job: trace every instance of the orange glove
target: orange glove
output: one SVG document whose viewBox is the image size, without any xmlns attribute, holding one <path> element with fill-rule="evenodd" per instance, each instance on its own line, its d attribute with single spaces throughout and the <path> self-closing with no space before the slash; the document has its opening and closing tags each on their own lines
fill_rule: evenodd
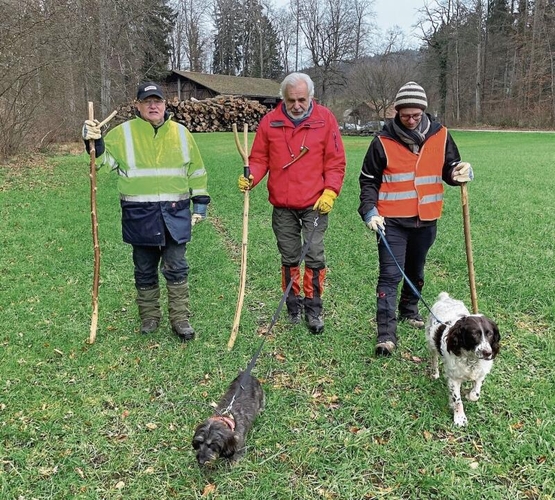
<svg viewBox="0 0 555 500">
<path fill-rule="evenodd" d="M 322 194 L 313 206 L 313 210 L 318 210 L 322 214 L 327 214 L 331 211 L 333 207 L 334 201 L 337 197 L 337 195 L 333 190 L 325 189 Z"/>
</svg>

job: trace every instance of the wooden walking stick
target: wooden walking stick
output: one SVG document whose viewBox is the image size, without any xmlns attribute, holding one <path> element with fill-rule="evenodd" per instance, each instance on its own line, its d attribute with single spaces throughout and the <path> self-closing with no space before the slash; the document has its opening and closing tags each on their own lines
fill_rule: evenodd
<svg viewBox="0 0 555 500">
<path fill-rule="evenodd" d="M 476 287 L 472 247 L 470 228 L 470 219 L 468 201 L 467 183 L 463 183 L 461 186 L 461 197 L 463 217 L 467 261 L 472 309 L 474 314 L 478 314 L 478 308 Z"/>
<path fill-rule="evenodd" d="M 89 140 L 90 162 L 90 199 L 91 217 L 94 257 L 93 287 L 92 290 L 92 311 L 89 341 L 89 345 L 95 342 L 98 323 L 98 295 L 100 272 L 100 249 L 98 235 L 98 226 L 96 196 L 97 189 L 96 182 L 96 166 L 95 162 L 96 158 L 95 140 Z M 93 102 L 88 102 L 88 120 L 94 120 L 94 109 Z M 118 112 L 114 111 L 102 122 L 98 125 L 101 127 L 109 122 Z"/>
<path fill-rule="evenodd" d="M 242 246 L 240 276 L 240 283 L 238 300 L 231 334 L 227 345 L 228 351 L 233 348 L 238 332 L 243 304 L 245 291 L 246 278 L 247 256 L 248 228 L 249 204 L 249 190 L 247 189 L 244 193 L 243 226 L 242 237 Z M 248 180 L 250 175 L 249 160 L 248 133 L 248 124 L 244 124 L 243 136 L 244 146 L 241 145 L 236 123 L 235 122 L 232 126 L 237 149 L 243 160 L 244 170 L 243 174 Z"/>
</svg>

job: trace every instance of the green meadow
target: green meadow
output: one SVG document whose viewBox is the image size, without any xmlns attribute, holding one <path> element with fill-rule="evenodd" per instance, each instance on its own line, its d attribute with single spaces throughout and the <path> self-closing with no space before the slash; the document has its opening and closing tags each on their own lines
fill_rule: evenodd
<svg viewBox="0 0 555 500">
<path fill-rule="evenodd" d="M 115 175 L 99 173 L 97 198 L 101 257 L 98 334 L 95 344 L 89 344 L 93 266 L 88 161 L 78 145 L 69 150 L 14 159 L 0 166 L 0 499 L 308 499 L 500 499 L 542 500 L 555 498 L 555 325 L 554 235 L 555 203 L 555 135 L 548 133 L 452 132 L 464 160 L 472 163 L 476 179 L 468 185 L 472 241 L 479 310 L 497 321 L 502 335 L 502 349 L 476 403 L 466 402 L 467 428 L 454 428 L 444 379 L 430 380 L 424 334 L 401 324 L 399 348 L 391 358 L 375 359 L 375 287 L 378 267 L 375 238 L 358 217 L 358 174 L 370 137 L 345 137 L 348 165 L 344 188 L 331 214 L 325 245 L 329 270 L 324 298 L 326 329 L 322 336 L 311 336 L 304 325 L 290 326 L 284 312 L 269 333 L 253 373 L 261 380 L 266 394 L 266 408 L 254 424 L 244 459 L 232 467 L 224 462 L 204 471 L 197 466 L 191 443 L 194 427 L 211 414 L 210 404 L 218 400 L 239 370 L 245 367 L 267 331 L 281 297 L 279 257 L 271 227 L 271 209 L 264 184 L 250 193 L 247 284 L 239 334 L 233 350 L 227 350 L 238 295 L 241 246 L 243 198 L 235 185 L 243 167 L 231 133 L 195 134 L 207 167 L 212 201 L 208 220 L 194 227 L 193 241 L 188 245 L 192 316 L 198 339 L 182 344 L 171 334 L 166 315 L 155 335 L 139 335 L 130 247 L 121 242 L 120 214 Z M 446 186 L 446 200 L 436 242 L 429 253 L 423 298 L 431 305 L 442 290 L 470 304 L 460 189 Z"/>
</svg>

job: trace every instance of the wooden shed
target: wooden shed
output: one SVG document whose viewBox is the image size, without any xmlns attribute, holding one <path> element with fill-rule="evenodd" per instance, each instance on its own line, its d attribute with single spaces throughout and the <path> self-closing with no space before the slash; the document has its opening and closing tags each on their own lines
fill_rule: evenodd
<svg viewBox="0 0 555 500">
<path fill-rule="evenodd" d="M 166 79 L 165 83 L 167 98 L 170 99 L 176 96 L 180 100 L 185 100 L 193 98 L 201 100 L 219 95 L 225 95 L 240 96 L 257 101 L 269 107 L 274 107 L 279 100 L 280 83 L 269 79 L 265 79 L 193 72 L 177 70 L 173 70 Z"/>
</svg>

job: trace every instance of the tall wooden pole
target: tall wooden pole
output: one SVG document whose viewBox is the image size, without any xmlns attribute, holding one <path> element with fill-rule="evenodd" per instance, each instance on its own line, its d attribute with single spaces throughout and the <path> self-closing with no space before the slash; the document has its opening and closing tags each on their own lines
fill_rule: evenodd
<svg viewBox="0 0 555 500">
<path fill-rule="evenodd" d="M 231 334 L 227 346 L 230 351 L 233 347 L 237 336 L 244 299 L 246 280 L 247 258 L 248 228 L 249 206 L 249 190 L 247 189 L 244 193 L 243 224 L 242 241 L 241 266 L 240 271 L 240 284 L 238 300 Z M 244 170 L 243 174 L 248 180 L 250 175 L 249 160 L 248 131 L 248 124 L 244 124 L 243 138 L 244 142 L 242 147 L 235 122 L 232 126 L 237 149 L 243 160 Z"/>
<path fill-rule="evenodd" d="M 90 199 L 91 219 L 94 255 L 94 265 L 92 295 L 92 311 L 90 331 L 89 344 L 94 343 L 96 338 L 98 322 L 98 296 L 100 272 L 100 249 L 98 235 L 98 226 L 96 196 L 97 189 L 96 178 L 96 166 L 95 162 L 96 158 L 95 144 L 95 140 L 89 140 L 90 156 Z M 93 102 L 88 102 L 88 116 L 89 120 L 94 120 L 94 111 Z"/>
<path fill-rule="evenodd" d="M 478 314 L 478 307 L 474 267 L 472 247 L 470 228 L 470 219 L 468 201 L 467 183 L 463 183 L 461 186 L 461 197 L 463 217 L 465 242 L 466 250 L 468 272 L 471 298 L 472 310 L 474 314 Z"/>
</svg>

